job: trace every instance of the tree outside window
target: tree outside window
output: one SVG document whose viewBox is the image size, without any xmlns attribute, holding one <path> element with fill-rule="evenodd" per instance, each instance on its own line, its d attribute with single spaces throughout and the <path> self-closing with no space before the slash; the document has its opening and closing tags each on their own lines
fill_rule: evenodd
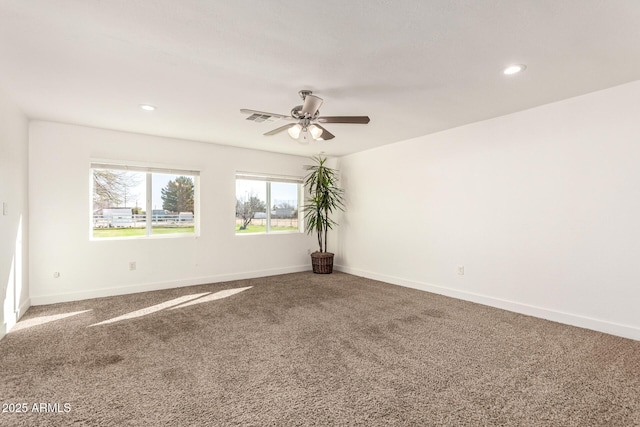
<svg viewBox="0 0 640 427">
<path fill-rule="evenodd" d="M 293 179 L 289 182 L 280 182 L 277 178 L 238 174 L 236 178 L 236 221 L 235 228 L 236 234 L 266 233 L 275 232 L 300 232 L 299 210 L 300 194 L 302 187 L 301 182 L 297 182 Z"/>
<path fill-rule="evenodd" d="M 196 193 L 195 189 L 197 172 L 192 175 L 174 173 L 155 168 L 102 165 L 92 165 L 93 186 L 92 191 L 93 206 L 92 213 L 92 238 L 112 238 L 143 237 L 152 235 L 179 234 L 195 234 L 196 223 L 195 218 Z"/>
</svg>

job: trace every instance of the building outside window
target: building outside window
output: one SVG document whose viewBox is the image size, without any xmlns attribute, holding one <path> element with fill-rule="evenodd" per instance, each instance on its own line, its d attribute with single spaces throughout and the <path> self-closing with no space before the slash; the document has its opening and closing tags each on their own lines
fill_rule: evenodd
<svg viewBox="0 0 640 427">
<path fill-rule="evenodd" d="M 164 235 L 183 236 L 196 235 L 198 231 L 197 211 L 199 203 L 198 196 L 199 172 L 193 171 L 93 163 L 91 167 L 91 185 L 92 205 L 90 218 L 91 224 L 91 239 L 146 237 Z"/>
</svg>

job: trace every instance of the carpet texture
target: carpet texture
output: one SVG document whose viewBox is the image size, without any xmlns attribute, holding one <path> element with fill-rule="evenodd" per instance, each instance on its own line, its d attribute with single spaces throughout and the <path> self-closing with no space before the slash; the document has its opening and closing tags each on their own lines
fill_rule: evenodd
<svg viewBox="0 0 640 427">
<path fill-rule="evenodd" d="M 1 426 L 121 425 L 214 426 L 345 425 L 488 426 L 640 426 L 640 342 L 599 333 L 432 294 L 344 274 L 316 275 L 309 272 L 50 305 L 31 307 L 14 329 L 0 342 L 0 399 L 6 412 L 0 414 Z M 15 413 L 16 404 L 26 403 L 26 413 Z"/>
</svg>

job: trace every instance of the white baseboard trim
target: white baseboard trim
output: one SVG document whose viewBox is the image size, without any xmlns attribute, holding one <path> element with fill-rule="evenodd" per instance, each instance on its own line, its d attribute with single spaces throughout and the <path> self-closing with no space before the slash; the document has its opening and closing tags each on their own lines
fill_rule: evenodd
<svg viewBox="0 0 640 427">
<path fill-rule="evenodd" d="M 117 286 L 84 291 L 44 295 L 31 295 L 31 305 L 44 305 L 65 302 L 122 295 L 143 292 L 206 284 L 248 279 L 306 271 L 310 270 L 310 265 L 300 265 L 289 267 L 234 273 L 161 282 L 149 283 L 126 286 Z"/>
<path fill-rule="evenodd" d="M 402 278 L 385 275 L 335 264 L 334 268 L 338 271 L 354 275 L 429 292 L 477 303 L 514 312 L 600 332 L 640 341 L 640 328 L 575 314 L 558 311 L 546 308 L 464 291 L 427 283 L 418 282 Z"/>
<path fill-rule="evenodd" d="M 21 305 L 15 313 L 8 319 L 8 323 L 3 322 L 0 328 L 0 340 L 9 332 L 26 312 L 31 305 L 30 298 L 27 298 Z"/>
<path fill-rule="evenodd" d="M 29 308 L 30 308 L 31 304 L 31 299 L 27 298 L 20 306 L 16 315 L 16 321 L 19 321 Z"/>
</svg>

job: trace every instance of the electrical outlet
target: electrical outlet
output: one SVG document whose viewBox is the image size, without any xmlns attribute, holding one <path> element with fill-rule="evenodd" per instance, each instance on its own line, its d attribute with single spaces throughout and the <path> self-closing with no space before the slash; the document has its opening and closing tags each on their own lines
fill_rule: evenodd
<svg viewBox="0 0 640 427">
<path fill-rule="evenodd" d="M 308 255 L 312 254 L 311 253 L 311 249 L 308 249 L 307 252 Z"/>
<path fill-rule="evenodd" d="M 136 270 L 137 266 L 136 267 L 136 262 L 134 261 L 130 262 L 129 263 L 129 270 L 132 271 Z"/>
<path fill-rule="evenodd" d="M 60 272 L 54 272 L 53 275 L 54 278 L 59 278 L 60 276 Z"/>
<path fill-rule="evenodd" d="M 463 265 L 459 265 L 457 268 L 457 274 L 459 275 L 463 275 L 465 274 L 464 270 L 464 266 Z"/>
</svg>

